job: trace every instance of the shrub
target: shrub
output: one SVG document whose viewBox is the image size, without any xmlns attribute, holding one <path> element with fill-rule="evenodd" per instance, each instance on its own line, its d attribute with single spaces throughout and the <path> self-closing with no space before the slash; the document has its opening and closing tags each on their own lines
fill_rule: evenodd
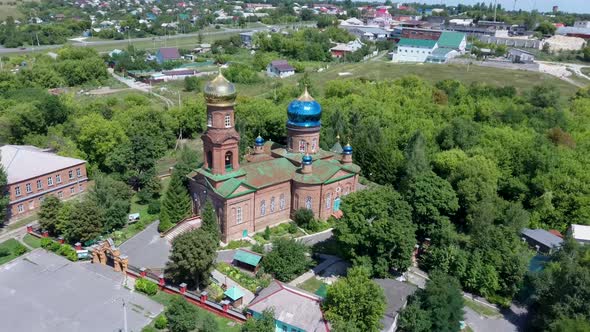
<svg viewBox="0 0 590 332">
<path fill-rule="evenodd" d="M 158 200 L 153 200 L 149 202 L 147 212 L 150 214 L 156 214 L 160 213 L 160 201 Z"/>
<path fill-rule="evenodd" d="M 251 248 L 252 251 L 257 253 L 264 254 L 264 245 L 259 243 L 255 243 Z"/>
<path fill-rule="evenodd" d="M 77 261 L 78 259 L 77 253 L 75 249 L 74 249 L 68 245 L 60 245 L 60 246 L 56 253 L 66 258 L 71 261 Z"/>
<path fill-rule="evenodd" d="M 269 239 L 270 241 L 271 233 L 270 228 L 267 226 L 265 229 L 263 236 L 264 239 L 268 241 Z"/>
<path fill-rule="evenodd" d="M 170 229 L 175 225 L 168 221 L 160 221 L 158 227 L 158 231 L 160 232 L 164 232 Z"/>
<path fill-rule="evenodd" d="M 5 257 L 10 255 L 11 253 L 9 249 L 5 248 L 0 248 L 0 257 Z"/>
<path fill-rule="evenodd" d="M 294 220 L 297 225 L 303 228 L 308 229 L 309 225 L 314 219 L 313 211 L 309 209 L 301 208 L 296 211 L 294 215 Z"/>
<path fill-rule="evenodd" d="M 289 234 L 293 234 L 297 233 L 297 225 L 294 223 L 289 223 L 289 225 L 288 230 Z"/>
<path fill-rule="evenodd" d="M 18 246 L 13 249 L 13 253 L 15 256 L 19 256 L 27 252 L 29 250 L 24 246 L 19 244 Z"/>
<path fill-rule="evenodd" d="M 163 315 L 159 315 L 156 319 L 154 324 L 155 328 L 160 329 L 164 329 L 167 327 L 168 323 L 168 322 L 167 318 Z"/>
<path fill-rule="evenodd" d="M 57 252 L 60 248 L 60 244 L 48 238 L 42 238 L 41 241 L 41 247 L 45 249 L 53 252 Z"/>
<path fill-rule="evenodd" d="M 158 290 L 158 285 L 155 283 L 149 280 L 145 279 L 137 279 L 135 283 L 135 289 L 140 292 L 144 293 L 151 296 L 156 294 Z"/>
</svg>

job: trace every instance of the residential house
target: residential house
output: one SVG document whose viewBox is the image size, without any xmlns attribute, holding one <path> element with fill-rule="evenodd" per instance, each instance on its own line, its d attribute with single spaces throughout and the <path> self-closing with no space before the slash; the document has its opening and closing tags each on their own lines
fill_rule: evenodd
<svg viewBox="0 0 590 332">
<path fill-rule="evenodd" d="M 388 32 L 380 28 L 374 27 L 351 27 L 347 30 L 354 35 L 359 39 L 366 40 L 383 40 L 387 38 Z"/>
<path fill-rule="evenodd" d="M 557 28 L 556 33 L 558 35 L 562 35 L 572 37 L 577 37 L 582 38 L 587 40 L 590 39 L 590 28 L 581 26 L 579 27 L 566 27 L 568 26 L 564 27 Z"/>
<path fill-rule="evenodd" d="M 86 161 L 78 159 L 59 156 L 46 150 L 31 146 L 6 145 L 1 147 L 1 163 L 7 175 L 7 186 L 6 190 L 9 194 L 8 218 L 18 218 L 26 216 L 39 209 L 42 201 L 47 195 L 54 195 L 61 199 L 67 199 L 85 191 L 87 186 Z"/>
<path fill-rule="evenodd" d="M 401 30 L 401 37 L 404 38 L 417 39 L 434 40 L 438 40 L 442 34 L 441 30 L 428 29 L 416 28 L 402 27 Z"/>
<path fill-rule="evenodd" d="M 513 48 L 508 51 L 507 58 L 513 62 L 514 63 L 533 63 L 535 59 L 535 55 L 532 53 L 522 50 Z"/>
<path fill-rule="evenodd" d="M 273 60 L 267 67 L 267 75 L 271 77 L 276 77 L 283 78 L 291 76 L 295 74 L 295 68 L 289 64 L 286 60 Z"/>
<path fill-rule="evenodd" d="M 167 48 L 161 48 L 157 51 L 156 56 L 156 61 L 160 64 L 165 63 L 163 62 L 169 61 L 180 60 L 181 56 L 177 48 L 173 48 L 169 47 Z"/>
<path fill-rule="evenodd" d="M 252 31 L 248 32 L 240 33 L 239 35 L 241 39 L 243 45 L 247 47 L 253 47 L 253 38 L 256 33 L 256 31 Z"/>
<path fill-rule="evenodd" d="M 399 315 L 402 309 L 405 308 L 409 297 L 417 290 L 416 286 L 393 279 L 373 279 L 383 289 L 386 300 L 386 310 L 381 322 L 383 326 L 382 332 L 392 332 L 396 331 L 398 323 Z"/>
<path fill-rule="evenodd" d="M 560 248 L 563 243 L 563 239 L 560 237 L 548 231 L 541 229 L 531 229 L 525 228 L 521 230 L 522 239 L 528 243 L 531 246 L 535 248 L 539 251 L 543 253 L 550 254 L 556 249 Z"/>
<path fill-rule="evenodd" d="M 248 311 L 255 317 L 259 317 L 265 309 L 273 308 L 275 316 L 275 330 L 289 332 L 311 332 L 330 331 L 328 323 L 323 317 L 321 306 L 321 298 L 318 296 L 287 285 L 275 280 L 266 288 L 261 291 L 248 306 Z"/>
<path fill-rule="evenodd" d="M 443 31 L 438 41 L 438 48 L 445 48 L 452 49 L 462 54 L 464 53 L 467 44 L 467 40 L 465 34 L 457 32 L 447 31 Z"/>
<path fill-rule="evenodd" d="M 590 226 L 586 225 L 572 224 L 568 230 L 568 234 L 572 236 L 572 238 L 582 244 L 590 244 Z"/>
<path fill-rule="evenodd" d="M 333 58 L 342 58 L 347 54 L 354 52 L 358 50 L 364 46 L 364 44 L 357 39 L 357 40 L 346 43 L 337 43 L 337 45 L 331 48 L 330 47 L 330 52 Z"/>
</svg>

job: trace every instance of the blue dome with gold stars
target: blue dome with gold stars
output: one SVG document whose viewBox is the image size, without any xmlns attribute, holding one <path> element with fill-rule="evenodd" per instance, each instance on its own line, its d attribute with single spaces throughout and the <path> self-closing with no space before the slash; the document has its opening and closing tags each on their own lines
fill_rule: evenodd
<svg viewBox="0 0 590 332">
<path fill-rule="evenodd" d="M 313 97 L 308 92 L 306 87 L 304 93 L 297 99 L 291 102 L 288 107 L 288 120 L 287 125 L 301 127 L 317 127 L 321 125 L 321 107 L 319 103 L 313 99 Z"/>
</svg>

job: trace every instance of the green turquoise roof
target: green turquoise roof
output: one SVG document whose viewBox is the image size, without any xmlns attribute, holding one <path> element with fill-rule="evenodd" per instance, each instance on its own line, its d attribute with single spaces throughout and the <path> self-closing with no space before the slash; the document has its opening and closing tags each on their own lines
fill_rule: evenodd
<svg viewBox="0 0 590 332">
<path fill-rule="evenodd" d="M 243 181 L 236 178 L 232 178 L 222 183 L 223 184 L 218 188 L 214 190 L 223 197 L 229 198 L 232 197 L 236 197 L 248 193 L 253 192 L 256 190 Z M 247 186 L 249 190 L 242 191 L 238 193 L 234 194 L 234 191 L 242 185 Z"/>
<path fill-rule="evenodd" d="M 465 34 L 457 32 L 447 31 L 443 31 L 438 41 L 438 46 L 441 48 L 448 48 L 457 49 L 459 48 L 461 43 L 465 37 Z"/>
<path fill-rule="evenodd" d="M 252 163 L 244 164 L 241 169 L 245 170 L 246 176 L 245 182 L 246 182 L 253 187 L 258 189 L 282 182 L 289 181 L 292 177 L 296 170 L 296 167 L 288 160 L 284 158 L 277 158 L 275 159 Z"/>
<path fill-rule="evenodd" d="M 401 38 L 397 45 L 399 46 L 406 47 L 430 48 L 434 48 L 437 42 L 438 41 L 432 40 L 413 39 L 409 38 Z"/>
<path fill-rule="evenodd" d="M 233 258 L 235 260 L 253 266 L 257 266 L 262 258 L 262 256 L 246 251 L 242 250 L 241 250 L 237 250 Z"/>
<path fill-rule="evenodd" d="M 221 181 L 240 176 L 245 175 L 245 171 L 241 168 L 235 171 L 226 173 L 227 174 L 214 174 L 205 169 L 201 166 L 200 165 L 196 172 L 200 173 L 211 179 L 215 181 Z"/>
<path fill-rule="evenodd" d="M 224 295 L 228 297 L 233 301 L 235 301 L 243 297 L 244 295 L 244 294 L 240 289 L 235 286 L 230 288 L 224 292 Z"/>
</svg>

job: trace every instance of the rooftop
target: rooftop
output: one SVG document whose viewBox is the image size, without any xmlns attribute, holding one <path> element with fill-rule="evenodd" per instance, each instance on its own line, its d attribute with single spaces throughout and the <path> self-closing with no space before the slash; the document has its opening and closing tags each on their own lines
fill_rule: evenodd
<svg viewBox="0 0 590 332">
<path fill-rule="evenodd" d="M 437 42 L 438 41 L 432 40 L 413 39 L 409 38 L 401 38 L 398 43 L 397 45 L 402 47 L 406 47 L 427 48 L 433 48 L 436 46 Z"/>
<path fill-rule="evenodd" d="M 256 253 L 249 251 L 241 249 L 240 249 L 235 252 L 233 259 L 249 265 L 254 266 L 254 267 L 258 265 L 262 258 L 262 256 Z"/>
<path fill-rule="evenodd" d="M 125 275 L 119 272 L 114 272 L 111 267 L 81 262 L 73 263 L 62 257 L 41 249 L 37 249 L 15 260 L 0 267 L 0 296 L 5 304 L 0 311 L 2 318 L 2 331 L 29 331 L 42 332 L 65 331 L 118 331 L 123 329 L 122 303 L 124 299 L 126 306 L 128 330 L 139 331 L 151 322 L 154 317 L 163 311 L 163 306 L 145 296 L 124 287 Z"/>
<path fill-rule="evenodd" d="M 275 319 L 305 331 L 329 331 L 327 324 L 324 320 L 320 304 L 321 298 L 314 294 L 308 293 L 297 288 L 292 287 L 275 280 L 266 288 L 261 291 L 258 295 L 250 304 L 248 308 L 257 313 L 261 313 L 264 309 L 272 307 L 275 311 Z"/>
<path fill-rule="evenodd" d="M 181 57 L 179 52 L 177 48 L 161 48 L 160 47 L 159 52 L 164 60 L 177 59 L 178 59 Z"/>
<path fill-rule="evenodd" d="M 380 285 L 384 292 L 386 299 L 386 309 L 385 314 L 381 322 L 387 331 L 392 326 L 396 316 L 406 303 L 408 296 L 412 295 L 417 290 L 416 286 L 393 279 L 374 279 L 375 282 Z"/>
<path fill-rule="evenodd" d="M 53 153 L 31 146 L 4 145 L 0 148 L 1 152 L 1 163 L 7 173 L 8 183 L 15 183 L 40 176 L 60 170 L 85 163 L 87 161 L 73 158 L 59 156 Z"/>
<path fill-rule="evenodd" d="M 555 235 L 550 232 L 543 229 L 532 229 L 524 228 L 521 232 L 522 235 L 529 238 L 550 248 L 555 247 L 559 247 L 563 243 L 563 239 Z"/>
<path fill-rule="evenodd" d="M 447 31 L 443 31 L 438 41 L 438 46 L 441 47 L 457 49 L 465 38 L 465 34 L 457 32 Z"/>
<path fill-rule="evenodd" d="M 282 72 L 287 71 L 293 71 L 295 70 L 294 67 L 289 64 L 286 60 L 275 60 L 271 62 L 271 66 Z"/>
<path fill-rule="evenodd" d="M 573 238 L 577 240 L 579 240 L 590 241 L 590 226 L 586 225 L 572 224 L 571 227 L 571 233 Z"/>
<path fill-rule="evenodd" d="M 240 289 L 235 286 L 233 286 L 224 292 L 224 295 L 231 299 L 233 301 L 235 301 L 243 297 L 244 295 L 244 294 Z"/>
</svg>

